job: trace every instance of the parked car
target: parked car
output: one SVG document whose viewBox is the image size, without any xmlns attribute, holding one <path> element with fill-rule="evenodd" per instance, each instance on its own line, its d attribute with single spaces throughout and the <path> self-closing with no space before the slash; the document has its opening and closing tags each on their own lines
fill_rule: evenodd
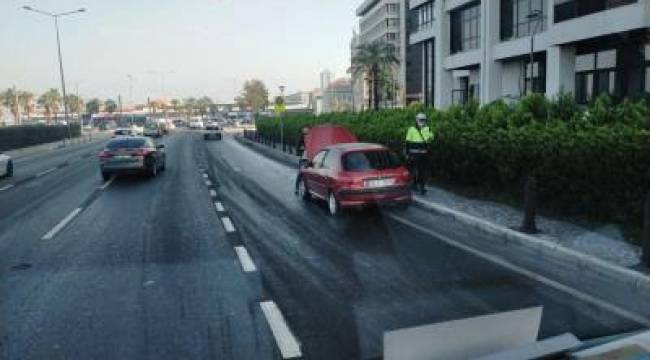
<svg viewBox="0 0 650 360">
<path fill-rule="evenodd" d="M 197 120 L 192 120 L 189 124 L 189 128 L 192 129 L 197 130 L 202 129 L 204 128 L 204 124 L 203 121 Z"/>
<path fill-rule="evenodd" d="M 154 144 L 153 140 L 149 138 L 140 136 L 135 136 L 131 137 L 123 137 L 110 140 L 106 145 L 103 151 L 99 154 L 100 168 L 103 180 L 108 180 L 113 174 L 136 173 L 145 173 L 153 177 L 157 176 L 159 171 L 164 171 L 166 166 L 166 155 L 162 144 L 158 145 Z"/>
<path fill-rule="evenodd" d="M 131 128 L 133 135 L 140 136 L 142 136 L 144 133 L 144 127 L 136 125 L 132 125 Z"/>
<path fill-rule="evenodd" d="M 8 155 L 1 152 L 0 153 L 0 177 L 12 177 L 13 175 L 13 163 L 12 158 Z"/>
<path fill-rule="evenodd" d="M 362 143 L 333 144 L 324 148 L 300 171 L 302 180 L 298 185 L 298 192 L 303 199 L 308 200 L 313 197 L 327 201 L 329 211 L 331 215 L 338 215 L 343 208 L 363 207 L 374 204 L 409 204 L 412 199 L 409 183 L 409 172 L 394 153 L 382 145 Z"/>
<path fill-rule="evenodd" d="M 149 125 L 144 129 L 143 136 L 151 137 L 155 137 L 158 138 L 163 136 L 163 130 L 160 126 L 156 124 L 151 124 L 153 125 Z"/>
<path fill-rule="evenodd" d="M 204 133 L 204 139 L 207 140 L 213 138 L 217 140 L 222 140 L 223 136 L 222 131 L 219 126 L 215 123 L 211 123 L 206 126 Z"/>
<path fill-rule="evenodd" d="M 117 128 L 119 129 L 115 129 L 112 136 L 114 138 L 128 136 L 133 136 L 134 134 L 132 129 L 128 128 Z"/>
</svg>

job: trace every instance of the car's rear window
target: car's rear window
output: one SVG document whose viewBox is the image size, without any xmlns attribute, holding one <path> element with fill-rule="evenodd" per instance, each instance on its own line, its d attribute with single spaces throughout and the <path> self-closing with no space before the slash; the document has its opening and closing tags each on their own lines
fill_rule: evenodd
<svg viewBox="0 0 650 360">
<path fill-rule="evenodd" d="M 116 135 L 128 135 L 132 132 L 129 130 L 117 130 L 113 133 Z"/>
<path fill-rule="evenodd" d="M 360 151 L 344 154 L 342 161 L 344 170 L 354 172 L 389 169 L 396 168 L 402 165 L 397 156 L 393 152 L 386 150 L 375 150 L 373 151 Z"/>
<path fill-rule="evenodd" d="M 123 149 L 133 149 L 137 148 L 144 147 L 146 142 L 144 139 L 120 139 L 118 140 L 114 140 L 109 142 L 106 147 L 110 150 Z"/>
</svg>

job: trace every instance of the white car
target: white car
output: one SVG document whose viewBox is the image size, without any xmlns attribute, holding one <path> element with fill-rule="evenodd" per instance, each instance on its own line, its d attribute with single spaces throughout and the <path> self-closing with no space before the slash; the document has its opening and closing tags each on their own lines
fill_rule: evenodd
<svg viewBox="0 0 650 360">
<path fill-rule="evenodd" d="M 112 136 L 113 138 L 120 137 L 129 136 L 133 136 L 135 135 L 133 130 L 130 128 L 119 128 L 115 129 Z"/>
<path fill-rule="evenodd" d="M 1 153 L 0 154 L 0 177 L 12 177 L 13 175 L 13 163 L 11 157 L 5 154 Z"/>
<path fill-rule="evenodd" d="M 136 125 L 132 125 L 131 128 L 133 135 L 138 136 L 142 136 L 144 133 L 144 127 L 138 126 Z"/>
<path fill-rule="evenodd" d="M 190 122 L 189 127 L 191 129 L 202 129 L 204 128 L 204 124 L 202 121 L 198 120 L 194 120 Z"/>
</svg>

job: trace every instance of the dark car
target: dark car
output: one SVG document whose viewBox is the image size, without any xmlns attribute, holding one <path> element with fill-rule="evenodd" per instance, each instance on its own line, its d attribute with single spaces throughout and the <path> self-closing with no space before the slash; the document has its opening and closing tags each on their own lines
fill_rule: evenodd
<svg viewBox="0 0 650 360">
<path fill-rule="evenodd" d="M 222 136 L 222 131 L 218 125 L 214 123 L 210 123 L 205 127 L 204 134 L 204 139 L 207 140 L 212 138 L 218 140 L 222 140 L 223 134 Z"/>
<path fill-rule="evenodd" d="M 157 145 L 149 138 L 138 136 L 132 137 L 115 138 L 109 141 L 106 145 L 104 149 L 99 155 L 101 173 L 104 180 L 108 180 L 113 174 L 136 173 L 145 173 L 155 178 L 159 171 L 165 170 L 166 156 L 164 149 L 164 145 Z"/>
<path fill-rule="evenodd" d="M 301 170 L 302 181 L 298 185 L 299 194 L 307 200 L 313 197 L 327 201 L 330 214 L 335 215 L 339 213 L 341 208 L 362 207 L 373 204 L 410 204 L 412 196 L 409 186 L 409 172 L 394 153 L 382 145 L 362 143 L 347 143 L 327 146 L 322 149 L 305 168 Z"/>
</svg>

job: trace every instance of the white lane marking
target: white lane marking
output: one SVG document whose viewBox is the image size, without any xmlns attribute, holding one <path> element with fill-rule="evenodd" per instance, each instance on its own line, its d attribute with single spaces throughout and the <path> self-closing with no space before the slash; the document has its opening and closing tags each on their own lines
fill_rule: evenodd
<svg viewBox="0 0 650 360">
<path fill-rule="evenodd" d="M 257 269 L 255 265 L 246 248 L 242 246 L 238 246 L 234 248 L 236 252 L 240 262 L 245 273 L 246 272 L 252 272 L 257 271 Z"/>
<path fill-rule="evenodd" d="M 210 186 L 212 186 L 212 182 L 209 180 L 205 180 L 205 185 L 209 187 Z"/>
<path fill-rule="evenodd" d="M 44 240 L 49 240 L 56 236 L 59 232 L 79 214 L 82 210 L 82 208 L 77 208 L 74 210 L 59 223 L 41 238 Z"/>
<path fill-rule="evenodd" d="M 224 227 L 226 231 L 227 232 L 231 233 L 236 231 L 234 226 L 230 218 L 228 217 L 222 217 L 221 220 Z"/>
<path fill-rule="evenodd" d="M 618 306 L 597 298 L 591 295 L 587 294 L 544 276 L 523 268 L 497 256 L 486 253 L 452 239 L 432 230 L 416 224 L 397 215 L 391 214 L 390 217 L 403 224 L 435 237 L 450 245 L 508 269 L 536 281 L 584 301 L 642 325 L 646 327 L 650 327 L 650 320 L 642 315 L 631 312 Z"/>
<path fill-rule="evenodd" d="M 225 212 L 225 208 L 224 208 L 222 203 L 220 202 L 216 202 L 215 205 L 216 211 L 219 212 Z"/>
<path fill-rule="evenodd" d="M 9 184 L 0 188 L 0 192 L 5 191 L 14 187 L 16 185 L 12 184 Z"/>
<path fill-rule="evenodd" d="M 273 335 L 284 359 L 295 358 L 302 356 L 300 345 L 288 326 L 282 314 L 276 304 L 272 301 L 266 301 L 260 303 L 261 308 L 270 327 Z"/>
<path fill-rule="evenodd" d="M 103 191 L 104 190 L 109 187 L 112 183 L 114 181 L 115 177 L 111 177 L 108 181 L 106 181 L 103 185 L 98 188 Z"/>
<path fill-rule="evenodd" d="M 209 175 L 208 177 L 208 174 L 204 173 L 202 174 L 203 176 L 203 178 L 208 179 Z"/>
<path fill-rule="evenodd" d="M 35 177 L 38 178 L 39 178 L 57 170 L 57 168 L 53 168 L 46 170 L 36 174 Z"/>
<path fill-rule="evenodd" d="M 235 167 L 233 168 L 235 172 L 241 172 L 241 169 L 237 167 Z"/>
<path fill-rule="evenodd" d="M 210 196 L 214 198 L 218 195 L 217 194 L 215 190 L 210 190 Z"/>
</svg>

